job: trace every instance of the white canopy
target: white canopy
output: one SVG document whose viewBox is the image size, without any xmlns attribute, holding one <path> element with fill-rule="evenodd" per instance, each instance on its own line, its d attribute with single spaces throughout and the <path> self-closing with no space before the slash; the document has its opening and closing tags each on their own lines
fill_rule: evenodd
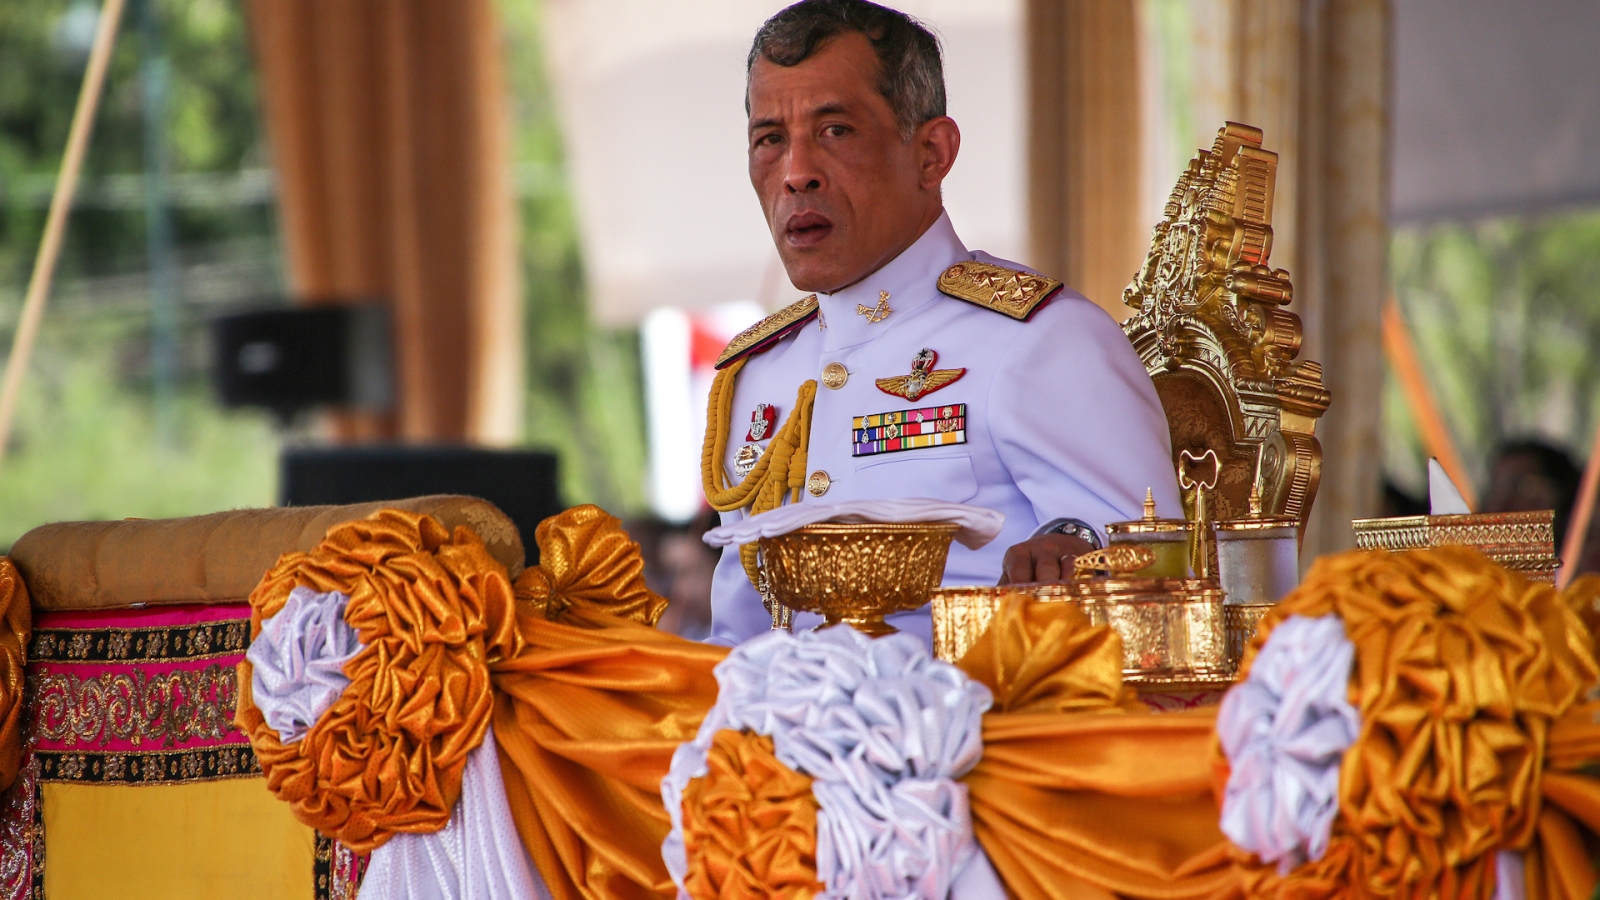
<svg viewBox="0 0 1600 900">
<path fill-rule="evenodd" d="M 1398 0 L 1394 5 L 1395 41 L 1395 94 L 1391 199 L 1392 218 L 1398 223 L 1540 210 L 1600 200 L 1600 3 L 1593 0 Z"/>
</svg>

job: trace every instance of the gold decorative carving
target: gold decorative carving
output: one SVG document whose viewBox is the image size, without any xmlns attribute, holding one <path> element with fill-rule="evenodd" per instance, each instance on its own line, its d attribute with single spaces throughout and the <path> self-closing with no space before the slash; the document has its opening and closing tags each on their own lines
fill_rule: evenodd
<svg viewBox="0 0 1600 900">
<path fill-rule="evenodd" d="M 1104 572 L 1114 575 L 1127 575 L 1132 574 L 1153 564 L 1156 558 L 1155 552 L 1147 546 L 1128 544 L 1116 544 L 1079 555 L 1074 562 L 1075 573 L 1080 577 L 1087 577 L 1096 572 Z"/>
<path fill-rule="evenodd" d="M 1555 553 L 1552 510 L 1454 515 L 1433 515 L 1353 520 L 1357 548 L 1395 551 L 1455 545 L 1474 547 L 1499 564 L 1522 574 L 1532 580 L 1551 584 L 1560 562 Z"/>
<path fill-rule="evenodd" d="M 763 319 L 733 338 L 719 356 L 715 364 L 715 369 L 722 369 L 745 354 L 759 349 L 770 342 L 780 339 L 791 330 L 802 325 L 818 313 L 819 306 L 817 296 L 812 294 Z"/>
<path fill-rule="evenodd" d="M 1035 309 L 1062 287 L 1062 283 L 1039 275 L 982 262 L 971 261 L 952 265 L 943 272 L 938 281 L 938 289 L 945 294 L 991 309 L 1018 320 L 1026 320 Z"/>
<path fill-rule="evenodd" d="M 1182 453 L 1197 457 L 1213 451 L 1221 463 L 1215 491 L 1207 491 L 1211 519 L 1235 519 L 1247 515 L 1250 490 L 1258 483 L 1265 514 L 1294 517 L 1303 529 L 1319 483 L 1321 451 L 1313 430 L 1332 399 L 1322 384 L 1320 364 L 1296 360 L 1301 341 L 1300 319 L 1286 309 L 1294 295 L 1288 272 L 1268 266 L 1273 233 L 1271 222 L 1277 155 L 1262 149 L 1261 130 L 1232 122 L 1220 129 L 1212 149 L 1199 151 L 1173 190 L 1143 266 L 1122 297 L 1137 312 L 1123 326 L 1154 381 L 1168 417 L 1175 468 Z M 1194 518 L 1193 495 L 1186 497 L 1186 516 Z"/>
</svg>

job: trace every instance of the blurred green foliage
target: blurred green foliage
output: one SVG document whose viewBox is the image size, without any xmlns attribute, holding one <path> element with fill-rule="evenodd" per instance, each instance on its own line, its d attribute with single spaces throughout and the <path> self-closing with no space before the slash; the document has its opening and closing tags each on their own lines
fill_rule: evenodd
<svg viewBox="0 0 1600 900">
<path fill-rule="evenodd" d="M 176 516 L 273 503 L 280 435 L 264 414 L 227 412 L 214 405 L 206 379 L 205 321 L 239 302 L 284 293 L 271 191 L 218 191 L 216 198 L 173 207 L 180 290 L 181 379 L 170 437 L 158 439 L 151 396 L 149 288 L 142 173 L 145 165 L 140 22 L 144 0 L 131 0 L 125 17 L 58 273 L 6 459 L 0 465 L 0 549 L 37 523 L 67 519 Z M 588 322 L 574 214 L 562 174 L 562 146 L 543 66 L 537 4 L 504 2 L 502 10 L 520 211 L 527 344 L 527 445 L 553 447 L 561 453 L 565 500 L 598 502 L 623 515 L 643 507 L 644 431 L 636 334 L 598 331 Z M 9 348 L 83 71 L 99 5 L 89 0 L 5 0 L 0 3 L 0 356 Z M 268 166 L 243 4 L 230 0 L 148 0 L 158 4 L 171 75 L 167 132 L 175 179 L 206 177 L 223 186 L 259 183 Z"/>
<path fill-rule="evenodd" d="M 150 382 L 150 327 L 143 190 L 144 116 L 140 69 L 143 47 L 138 26 L 144 0 L 134 0 L 125 15 L 41 335 L 23 390 L 8 455 L 0 467 L 0 548 L 36 524 L 63 519 L 173 516 L 272 503 L 278 438 L 264 415 L 221 412 L 211 401 L 204 370 L 204 323 L 221 305 L 279 291 L 274 212 L 270 198 L 241 203 L 183 204 L 172 210 L 182 294 L 179 298 L 180 378 L 167 440 L 157 440 Z M 94 31 L 99 4 L 80 0 L 8 0 L 0 5 L 0 342 L 9 349 Z M 227 0 L 150 0 L 161 17 L 172 74 L 168 134 L 175 174 L 228 176 L 265 165 L 247 34 L 240 6 Z"/>
<path fill-rule="evenodd" d="M 1481 489 L 1495 448 L 1505 441 L 1535 436 L 1566 449 L 1582 464 L 1596 421 L 1600 373 L 1600 211 L 1588 209 L 1528 217 L 1508 217 L 1397 230 L 1391 245 L 1391 265 L 1394 288 L 1440 408 Z M 1391 378 L 1384 400 L 1385 463 L 1391 478 L 1412 493 L 1425 494 L 1425 456 L 1405 400 Z"/>
</svg>

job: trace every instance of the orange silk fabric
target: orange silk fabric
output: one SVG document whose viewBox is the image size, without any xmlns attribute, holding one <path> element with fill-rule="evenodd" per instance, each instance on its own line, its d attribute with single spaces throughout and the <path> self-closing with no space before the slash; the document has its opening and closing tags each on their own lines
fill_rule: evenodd
<svg viewBox="0 0 1600 900">
<path fill-rule="evenodd" d="M 1019 900 L 1072 897 L 1208 898 L 1237 894 L 1237 881 L 1219 825 L 1210 758 L 1215 710 L 1157 714 L 1140 704 L 1121 682 L 1121 639 L 1107 626 L 1094 626 L 1070 604 L 1029 602 L 1018 596 L 1004 598 L 987 631 L 959 662 L 961 669 L 993 690 L 997 704 L 984 718 L 984 757 L 964 780 L 969 789 L 975 833 L 1011 895 Z"/>
<path fill-rule="evenodd" d="M 9 558 L 0 557 L 0 793 L 9 788 L 19 772 L 22 756 L 26 650 L 31 634 L 31 606 L 28 593 L 20 575 Z"/>
<path fill-rule="evenodd" d="M 812 779 L 791 769 L 776 758 L 772 738 L 724 729 L 715 735 L 708 753 L 706 774 L 689 782 L 682 798 L 684 839 L 688 866 L 684 884 L 692 898 L 806 900 L 826 888 L 816 877 L 817 815 L 819 806 L 812 792 Z"/>
<path fill-rule="evenodd" d="M 1339 814 L 1325 858 L 1302 865 L 1284 877 L 1250 859 L 1241 862 L 1249 893 L 1303 898 L 1380 896 L 1482 898 L 1494 895 L 1497 849 L 1528 850 L 1529 896 L 1588 897 L 1595 879 L 1570 816 L 1590 822 L 1599 795 L 1592 780 L 1546 773 L 1547 756 L 1557 768 L 1594 760 L 1600 734 L 1590 709 L 1573 705 L 1597 680 L 1590 635 L 1551 587 L 1528 582 L 1466 547 L 1400 553 L 1366 552 L 1322 558 L 1261 625 L 1245 659 L 1245 671 L 1270 630 L 1287 616 L 1339 614 L 1357 651 L 1351 689 L 1362 727 L 1341 768 Z"/>
<path fill-rule="evenodd" d="M 718 693 L 712 670 L 728 650 L 692 642 L 602 613 L 573 608 L 558 622 L 519 610 L 517 625 L 525 641 L 523 652 L 492 667 L 497 696 L 494 724 L 506 793 L 521 836 L 555 900 L 640 900 L 670 897 L 676 892 L 660 855 L 670 824 L 659 790 L 678 744 L 692 739 Z"/>
<path fill-rule="evenodd" d="M 279 612 L 294 586 L 348 595 L 345 620 L 355 628 L 364 647 L 344 668 L 352 682 L 300 741 L 284 746 L 250 699 L 251 663 L 239 663 L 240 698 L 236 721 L 251 738 L 271 791 L 290 804 L 299 820 L 359 851 L 370 851 L 398 832 L 432 832 L 444 827 L 457 800 L 466 756 L 482 741 L 494 703 L 487 663 L 515 655 L 520 640 L 513 627 L 511 585 L 504 569 L 470 530 L 462 526 L 452 535 L 430 516 L 385 509 L 367 519 L 335 526 L 312 552 L 286 554 L 251 595 L 253 631 L 258 634 L 261 620 Z"/>
<path fill-rule="evenodd" d="M 1159 900 L 1222 900 L 1250 894 L 1298 900 L 1338 894 L 1476 897 L 1492 886 L 1494 848 L 1525 849 L 1531 900 L 1584 900 L 1596 882 L 1591 850 L 1600 825 L 1600 782 L 1586 774 L 1600 756 L 1600 704 L 1578 702 L 1596 674 L 1589 636 L 1550 588 L 1528 585 L 1467 550 L 1349 555 L 1323 560 L 1262 630 L 1291 614 L 1340 613 L 1360 656 L 1351 694 L 1362 714 L 1362 734 L 1343 765 L 1341 814 L 1328 855 L 1283 879 L 1231 847 L 1220 832 L 1218 800 L 1227 769 L 1214 747 L 1215 710 L 1157 714 L 1138 705 L 1120 681 L 1121 641 L 1067 605 L 1004 600 L 990 628 L 959 664 L 997 698 L 984 721 L 985 755 L 967 778 L 975 832 L 1014 900 L 1121 896 Z M 506 792 L 518 831 L 554 900 L 663 900 L 675 894 L 659 852 L 670 825 L 659 791 L 677 745 L 691 739 L 718 694 L 713 670 L 728 651 L 654 631 L 655 602 L 639 584 L 636 551 L 612 518 L 579 508 L 539 527 L 540 574 L 519 580 L 517 603 L 502 569 L 464 529 L 450 535 L 424 517 L 388 513 L 335 529 L 313 553 L 285 557 L 252 597 L 258 618 L 275 613 L 294 584 L 345 592 L 367 650 L 347 667 L 354 684 L 299 745 L 283 748 L 248 701 L 249 668 L 242 666 L 240 720 L 252 736 L 272 787 L 304 820 L 358 847 L 373 847 L 393 831 L 438 829 L 456 797 L 462 756 L 480 740 L 490 703 Z M 750 741 L 722 738 L 716 778 L 702 779 L 685 806 L 701 860 L 696 892 L 745 897 L 776 876 L 797 895 L 806 843 L 797 782 L 776 770 Z M 768 816 L 781 831 L 764 873 L 719 863 Z"/>
<path fill-rule="evenodd" d="M 545 520 L 536 528 L 536 542 L 540 552 L 540 564 L 524 571 L 514 584 L 518 603 L 542 611 L 551 619 L 565 610 L 574 607 L 600 611 L 654 626 L 666 608 L 668 600 L 650 591 L 645 584 L 642 558 L 637 544 L 626 534 L 617 518 L 592 505 L 582 505 Z"/>
</svg>

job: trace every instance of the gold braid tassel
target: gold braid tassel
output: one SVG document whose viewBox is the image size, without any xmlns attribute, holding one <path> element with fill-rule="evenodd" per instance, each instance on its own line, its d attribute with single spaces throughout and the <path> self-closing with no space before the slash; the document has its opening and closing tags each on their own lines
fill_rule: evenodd
<svg viewBox="0 0 1600 900">
<path fill-rule="evenodd" d="M 802 383 L 794 407 L 751 472 L 738 485 L 731 485 L 724 464 L 730 427 L 736 376 L 748 358 L 743 358 L 717 373 L 710 391 L 707 426 L 702 455 L 703 488 L 709 504 L 715 511 L 724 512 L 748 507 L 748 514 L 755 515 L 782 506 L 786 492 L 791 502 L 798 502 L 806 478 L 807 450 L 817 383 L 814 379 Z M 741 560 L 752 585 L 757 585 L 756 544 L 740 547 Z"/>
</svg>

